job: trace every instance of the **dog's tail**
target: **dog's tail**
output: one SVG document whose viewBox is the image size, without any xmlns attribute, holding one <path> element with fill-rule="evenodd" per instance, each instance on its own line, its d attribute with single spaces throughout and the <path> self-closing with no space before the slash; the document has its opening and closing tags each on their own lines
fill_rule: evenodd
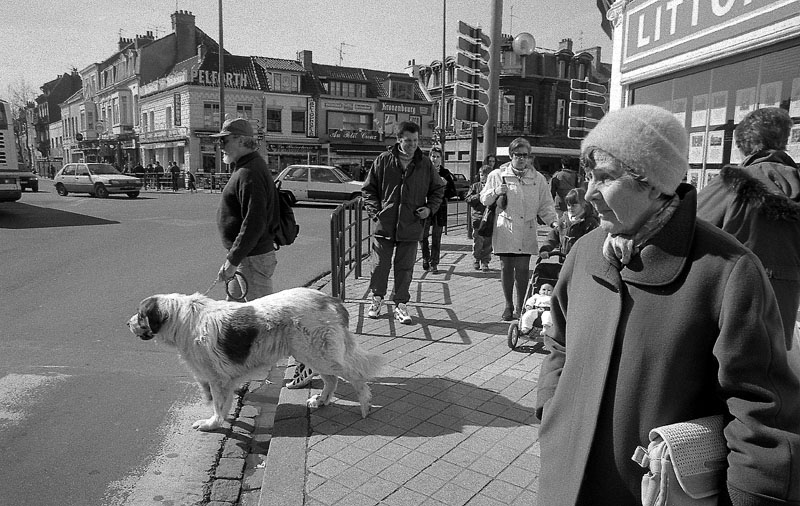
<svg viewBox="0 0 800 506">
<path fill-rule="evenodd" d="M 376 377 L 385 364 L 385 357 L 381 354 L 369 352 L 360 346 L 355 340 L 349 330 L 345 329 L 347 335 L 345 340 L 346 346 L 343 364 L 344 370 L 342 376 L 350 380 L 363 381 L 370 381 Z"/>
</svg>

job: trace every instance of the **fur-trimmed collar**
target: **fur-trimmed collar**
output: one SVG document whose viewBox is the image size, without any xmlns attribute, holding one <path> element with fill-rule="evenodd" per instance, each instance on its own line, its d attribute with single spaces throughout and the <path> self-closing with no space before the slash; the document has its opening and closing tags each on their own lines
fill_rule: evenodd
<svg viewBox="0 0 800 506">
<path fill-rule="evenodd" d="M 719 176 L 722 182 L 736 197 L 736 202 L 745 205 L 760 208 L 767 219 L 773 220 L 796 221 L 800 220 L 800 205 L 784 195 L 770 192 L 766 185 L 754 177 L 747 173 L 746 169 L 726 165 L 721 171 Z"/>
</svg>

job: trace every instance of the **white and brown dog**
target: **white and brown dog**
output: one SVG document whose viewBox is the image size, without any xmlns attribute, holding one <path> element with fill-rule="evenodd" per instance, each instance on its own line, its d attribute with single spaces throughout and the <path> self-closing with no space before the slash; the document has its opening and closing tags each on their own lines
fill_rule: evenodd
<svg viewBox="0 0 800 506">
<path fill-rule="evenodd" d="M 151 296 L 141 302 L 137 313 L 130 318 L 128 325 L 131 331 L 145 341 L 157 337 L 159 341 L 177 348 L 181 357 L 188 365 L 202 389 L 205 398 L 213 404 L 214 414 L 210 419 L 196 421 L 192 427 L 205 431 L 220 428 L 231 406 L 234 388 L 258 371 L 271 367 L 281 358 L 291 355 L 321 375 L 324 385 L 322 392 L 310 398 L 307 403 L 312 409 L 330 403 L 340 376 L 352 384 L 360 402 L 362 416 L 366 417 L 370 408 L 371 392 L 366 382 L 375 377 L 383 362 L 381 355 L 366 352 L 359 347 L 349 330 L 349 313 L 339 301 L 316 290 L 304 288 L 294 288 L 244 303 L 219 301 L 200 295 L 164 294 Z"/>
</svg>

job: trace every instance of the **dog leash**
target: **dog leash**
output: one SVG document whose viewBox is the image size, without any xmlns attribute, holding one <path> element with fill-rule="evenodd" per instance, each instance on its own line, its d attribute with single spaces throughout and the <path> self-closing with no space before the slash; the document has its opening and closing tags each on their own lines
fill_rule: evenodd
<svg viewBox="0 0 800 506">
<path fill-rule="evenodd" d="M 236 271 L 233 276 L 225 280 L 225 287 L 227 296 L 236 301 L 241 302 L 246 302 L 246 296 L 248 292 L 248 285 L 246 277 L 240 272 Z M 235 280 L 238 276 L 239 278 L 238 282 L 242 292 L 241 298 L 233 296 L 230 290 L 231 282 Z M 214 286 L 218 283 L 219 279 L 217 277 L 203 294 L 205 297 L 209 293 Z"/>
</svg>

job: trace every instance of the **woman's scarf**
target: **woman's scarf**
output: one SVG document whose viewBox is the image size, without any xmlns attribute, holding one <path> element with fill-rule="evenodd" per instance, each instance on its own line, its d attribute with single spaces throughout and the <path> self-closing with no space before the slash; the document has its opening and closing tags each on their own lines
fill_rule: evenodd
<svg viewBox="0 0 800 506">
<path fill-rule="evenodd" d="M 670 219 L 678 207 L 680 200 L 677 195 L 673 195 L 671 199 L 667 201 L 648 219 L 636 233 L 631 235 L 619 234 L 614 235 L 608 234 L 603 245 L 603 254 L 617 269 L 621 269 L 623 265 L 627 265 L 634 256 L 638 254 L 641 248 L 645 243 L 659 232 Z"/>
</svg>

